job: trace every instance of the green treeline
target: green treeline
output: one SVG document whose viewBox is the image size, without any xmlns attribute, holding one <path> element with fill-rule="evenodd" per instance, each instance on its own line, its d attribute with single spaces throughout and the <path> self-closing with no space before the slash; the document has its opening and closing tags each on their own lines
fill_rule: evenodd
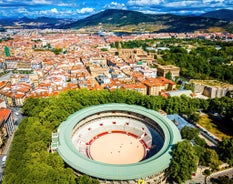
<svg viewBox="0 0 233 184">
<path fill-rule="evenodd" d="M 209 172 L 217 170 L 220 163 L 219 157 L 217 153 L 214 149 L 210 149 L 207 145 L 204 139 L 199 137 L 200 132 L 197 128 L 193 128 L 186 126 L 181 130 L 181 135 L 184 140 L 184 141 L 177 143 L 172 151 L 172 157 L 170 169 L 170 176 L 178 183 L 184 183 L 186 180 L 191 179 L 192 173 L 196 172 L 197 166 L 197 165 L 202 166 L 206 166 L 210 168 Z"/>
<path fill-rule="evenodd" d="M 155 41 L 151 40 L 129 40 L 131 41 L 123 42 L 118 42 L 112 43 L 109 45 L 113 48 L 122 48 L 124 49 L 129 48 L 133 49 L 134 48 L 138 48 L 142 47 L 145 51 L 146 47 L 147 47 L 151 44 L 148 43 L 152 43 Z"/>
<path fill-rule="evenodd" d="M 223 81 L 230 82 L 228 83 L 233 83 L 233 67 L 230 63 L 233 59 L 233 46 L 225 46 L 218 50 L 213 46 L 201 46 L 193 49 L 189 52 L 185 49 L 179 46 L 174 47 L 170 47 L 170 50 L 168 50 L 161 52 L 162 58 L 158 61 L 162 64 L 173 64 L 181 68 L 181 75 L 188 78 L 203 79 L 217 79 Z"/>
<path fill-rule="evenodd" d="M 133 40 L 125 42 L 119 42 L 111 43 L 110 46 L 114 48 L 141 48 L 146 51 L 155 53 L 155 57 L 158 63 L 163 65 L 167 65 L 172 64 L 181 67 L 180 75 L 186 78 L 191 79 L 215 79 L 226 82 L 233 83 L 233 65 L 231 65 L 231 61 L 233 61 L 233 44 L 228 42 L 213 41 L 200 39 L 178 39 L 172 38 L 170 39 L 155 39 L 137 40 Z M 152 50 L 147 50 L 147 47 L 153 47 L 154 49 L 158 49 L 158 51 Z M 167 48 L 165 50 L 161 50 L 161 47 Z"/>
<path fill-rule="evenodd" d="M 27 99 L 22 109 L 22 111 L 25 117 L 20 124 L 14 138 L 8 158 L 4 174 L 4 179 L 3 184 L 42 183 L 40 184 L 51 183 L 71 184 L 73 183 L 82 184 L 80 183 L 91 184 L 99 183 L 97 181 L 86 176 L 80 177 L 76 177 L 72 169 L 65 164 L 58 154 L 49 152 L 49 147 L 51 140 L 51 133 L 57 131 L 58 126 L 70 115 L 83 108 L 93 105 L 109 103 L 123 103 L 139 105 L 143 106 L 147 108 L 157 110 L 162 109 L 169 113 L 182 113 L 191 115 L 197 111 L 197 109 L 206 109 L 215 108 L 220 114 L 220 111 L 230 119 L 232 119 L 233 111 L 233 99 L 226 97 L 222 99 L 213 100 L 193 99 L 185 96 L 168 98 L 166 99 L 159 96 L 145 96 L 134 91 L 122 90 L 117 90 L 110 92 L 106 90 L 94 91 L 90 91 L 85 89 L 83 90 L 73 91 L 73 90 L 61 93 L 57 96 L 45 98 L 31 98 Z M 215 107 L 211 107 L 210 104 L 215 105 Z M 232 121 L 225 121 L 228 123 L 232 123 Z"/>
</svg>

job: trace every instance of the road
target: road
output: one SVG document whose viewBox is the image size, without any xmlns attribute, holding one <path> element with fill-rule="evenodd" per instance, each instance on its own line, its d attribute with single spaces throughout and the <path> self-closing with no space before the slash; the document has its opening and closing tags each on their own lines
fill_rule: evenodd
<svg viewBox="0 0 233 184">
<path fill-rule="evenodd" d="M 4 168 L 2 167 L 2 163 L 1 161 L 4 155 L 8 155 L 10 148 L 14 135 L 14 134 L 18 127 L 18 125 L 22 119 L 23 117 L 21 113 L 21 109 L 19 108 L 11 108 L 13 115 L 14 123 L 15 127 L 15 131 L 14 132 L 7 141 L 7 143 L 6 144 L 2 155 L 0 155 L 0 184 L 1 184 L 4 172 Z"/>
</svg>

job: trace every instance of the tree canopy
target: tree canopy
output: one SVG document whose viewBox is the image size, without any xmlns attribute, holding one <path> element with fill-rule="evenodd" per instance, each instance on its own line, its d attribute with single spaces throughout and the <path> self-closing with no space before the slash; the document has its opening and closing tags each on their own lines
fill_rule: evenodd
<svg viewBox="0 0 233 184">
<path fill-rule="evenodd" d="M 188 140 L 183 140 L 185 141 L 180 142 L 175 145 L 173 150 L 172 153 L 172 157 L 170 169 L 170 173 L 172 178 L 178 183 L 182 183 L 187 180 L 191 178 L 192 173 L 196 171 L 198 158 L 195 153 L 195 151 L 191 144 Z"/>
<path fill-rule="evenodd" d="M 223 138 L 222 142 L 220 142 L 218 148 L 222 159 L 228 163 L 228 164 L 232 166 L 233 164 L 233 138 Z"/>
<path fill-rule="evenodd" d="M 223 45 L 221 50 L 217 50 L 214 46 L 206 45 L 208 46 L 201 46 L 194 48 L 189 52 L 184 48 L 180 46 L 170 46 L 170 49 L 165 51 L 162 55 L 162 59 L 158 60 L 161 64 L 172 64 L 180 67 L 181 71 L 180 72 L 181 75 L 188 78 L 203 79 L 217 79 L 222 81 L 226 81 L 233 84 L 233 66 L 227 64 L 233 59 L 233 55 L 231 51 L 233 50 L 233 46 Z"/>
<path fill-rule="evenodd" d="M 182 113 L 186 114 L 195 112 L 198 108 L 207 109 L 209 105 L 209 101 L 201 99 L 193 99 L 185 96 L 164 98 L 160 96 L 155 96 L 143 95 L 135 91 L 123 90 L 116 90 L 112 91 L 104 90 L 98 90 L 100 91 L 82 89 L 77 91 L 73 90 L 61 93 L 57 96 L 45 98 L 31 98 L 27 99 L 22 109 L 22 111 L 25 117 L 21 122 L 15 135 L 12 143 L 5 170 L 3 184 L 39 183 L 43 181 L 45 183 L 74 183 L 81 182 L 83 179 L 77 177 L 72 169 L 66 165 L 59 155 L 55 153 L 53 154 L 49 152 L 49 146 L 51 142 L 51 136 L 52 132 L 56 132 L 58 127 L 68 116 L 81 109 L 88 106 L 109 103 L 122 103 L 140 105 L 150 109 L 157 110 L 162 109 L 169 113 Z M 188 174 L 195 168 L 192 162 L 187 167 L 185 162 L 184 168 L 189 167 L 188 172 L 183 171 L 181 167 L 175 167 L 178 163 L 178 159 L 182 159 L 178 157 L 179 153 L 183 156 L 185 161 L 190 160 L 196 163 L 196 157 L 192 147 L 185 141 L 180 146 L 174 146 L 178 153 L 174 153 L 175 160 L 173 162 L 174 171 L 173 175 L 176 180 L 182 181 L 188 178 Z M 176 172 L 180 171 L 181 169 L 184 174 L 184 177 L 179 178 Z M 188 150 L 179 151 L 183 148 Z M 225 103 L 230 103 L 230 101 Z"/>
</svg>

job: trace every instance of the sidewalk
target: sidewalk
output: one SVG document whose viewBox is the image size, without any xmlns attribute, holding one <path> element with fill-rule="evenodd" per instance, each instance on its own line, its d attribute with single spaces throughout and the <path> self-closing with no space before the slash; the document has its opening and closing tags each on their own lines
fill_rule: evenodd
<svg viewBox="0 0 233 184">
<path fill-rule="evenodd" d="M 10 149 L 11 144 L 14 137 L 14 135 L 17 130 L 18 126 L 15 126 L 15 128 L 12 134 L 8 139 L 5 145 L 1 154 L 2 155 L 7 155 Z"/>
<path fill-rule="evenodd" d="M 233 176 L 233 167 L 220 171 L 213 173 L 209 176 L 206 178 L 206 184 L 211 184 L 211 178 L 218 178 L 220 176 L 225 176 L 226 175 L 230 177 L 231 179 Z"/>
</svg>

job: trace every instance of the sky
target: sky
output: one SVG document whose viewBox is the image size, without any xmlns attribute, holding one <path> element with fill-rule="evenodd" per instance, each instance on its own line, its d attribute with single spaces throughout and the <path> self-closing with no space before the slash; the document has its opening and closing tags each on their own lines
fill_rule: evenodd
<svg viewBox="0 0 233 184">
<path fill-rule="evenodd" d="M 154 14 L 160 14 L 169 13 L 182 15 L 187 14 L 200 14 L 211 11 L 219 9 L 233 9 L 233 0 L 180 0 L 182 1 L 174 0 L 110 0 L 0 0 L 0 17 L 16 17 L 18 18 L 26 16 L 27 17 L 34 18 L 44 16 L 50 17 L 65 18 L 81 19 L 104 10 L 107 9 L 119 9 L 141 11 L 139 12 Z"/>
</svg>

